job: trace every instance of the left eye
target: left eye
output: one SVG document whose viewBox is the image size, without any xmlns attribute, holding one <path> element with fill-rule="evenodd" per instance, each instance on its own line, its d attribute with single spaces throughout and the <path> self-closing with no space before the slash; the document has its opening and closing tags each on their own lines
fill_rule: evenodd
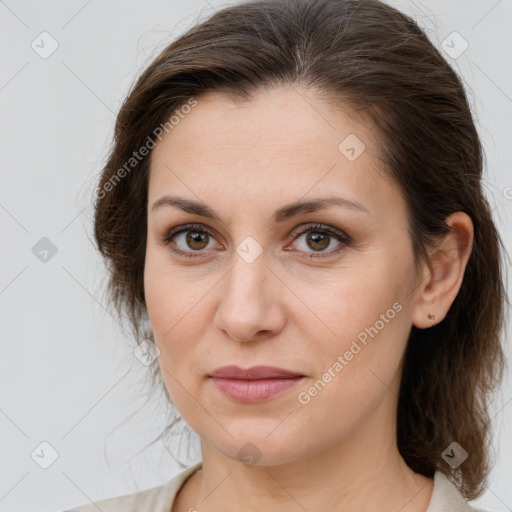
<svg viewBox="0 0 512 512">
<path fill-rule="evenodd" d="M 306 227 L 299 232 L 294 234 L 294 242 L 301 239 L 302 235 L 306 235 L 305 239 L 303 239 L 302 247 L 299 251 L 307 253 L 307 258 L 315 258 L 327 256 L 337 252 L 351 243 L 351 238 L 343 232 L 339 232 L 327 226 L 318 224 Z M 335 249 L 324 251 L 330 246 L 333 241 L 339 242 Z M 313 252 L 307 250 L 312 248 Z"/>
</svg>

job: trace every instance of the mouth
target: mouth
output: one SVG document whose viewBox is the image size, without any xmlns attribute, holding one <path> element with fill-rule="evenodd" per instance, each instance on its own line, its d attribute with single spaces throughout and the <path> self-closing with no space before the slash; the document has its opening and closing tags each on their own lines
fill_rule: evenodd
<svg viewBox="0 0 512 512">
<path fill-rule="evenodd" d="M 234 366 L 228 366 L 217 369 L 208 376 L 217 389 L 229 398 L 235 401 L 245 403 L 253 403 L 266 401 L 275 396 L 293 387 L 305 377 L 304 375 L 296 372 L 274 367 L 264 366 L 260 366 L 244 369 Z"/>
</svg>

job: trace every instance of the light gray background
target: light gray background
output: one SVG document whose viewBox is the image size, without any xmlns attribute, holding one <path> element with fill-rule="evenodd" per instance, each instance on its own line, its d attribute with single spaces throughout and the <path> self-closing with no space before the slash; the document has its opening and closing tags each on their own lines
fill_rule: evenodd
<svg viewBox="0 0 512 512">
<path fill-rule="evenodd" d="M 1 347 L 0 368 L 0 511 L 58 511 L 93 500 L 129 493 L 164 483 L 181 469 L 160 443 L 138 453 L 165 426 L 157 397 L 148 404 L 141 381 L 146 369 L 133 355 L 134 342 L 107 312 L 102 290 L 105 274 L 100 258 L 92 244 L 91 191 L 110 145 L 114 118 L 133 80 L 157 52 L 188 27 L 227 3 L 202 0 L 175 1 L 95 0 L 46 1 L 0 0 L 0 153 L 1 163 L 0 216 L 2 242 L 0 276 Z M 467 51 L 457 59 L 448 58 L 466 82 L 487 155 L 486 191 L 509 251 L 511 246 L 512 180 L 512 112 L 511 37 L 512 0 L 426 0 L 391 3 L 415 17 L 437 47 L 455 30 L 469 43 Z M 475 503 L 497 512 L 512 510 L 511 472 L 512 389 L 508 375 L 494 407 L 494 421 L 496 461 L 488 491 Z M 58 452 L 58 459 L 47 469 L 42 469 L 30 455 L 36 448 L 42 460 L 40 443 L 46 441 Z M 60 46 L 45 60 L 30 45 L 45 30 Z M 42 237 L 50 238 L 58 252 L 44 264 L 31 251 Z M 506 348 L 510 362 L 510 333 Z M 197 452 L 186 463 L 198 461 Z M 51 450 L 43 447 L 46 458 Z"/>
</svg>

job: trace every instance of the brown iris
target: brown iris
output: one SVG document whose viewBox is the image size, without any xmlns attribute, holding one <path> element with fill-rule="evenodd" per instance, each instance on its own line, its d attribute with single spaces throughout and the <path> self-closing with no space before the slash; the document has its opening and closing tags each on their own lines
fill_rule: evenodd
<svg viewBox="0 0 512 512">
<path fill-rule="evenodd" d="M 187 235 L 186 240 L 188 245 L 191 249 L 198 250 L 204 249 L 208 245 L 208 241 L 209 234 L 196 231 L 190 231 Z M 199 243 L 199 246 L 195 245 Z"/>
<path fill-rule="evenodd" d="M 312 242 L 311 248 L 315 250 L 320 250 L 325 249 L 327 246 L 328 248 L 330 236 L 328 235 L 316 232 L 312 232 L 307 235 L 307 241 L 308 243 Z"/>
</svg>

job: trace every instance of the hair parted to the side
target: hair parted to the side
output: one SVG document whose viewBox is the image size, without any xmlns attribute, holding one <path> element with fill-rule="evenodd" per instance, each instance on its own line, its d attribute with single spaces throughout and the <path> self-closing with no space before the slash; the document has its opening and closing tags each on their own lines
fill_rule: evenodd
<svg viewBox="0 0 512 512">
<path fill-rule="evenodd" d="M 443 322 L 425 331 L 412 327 L 406 353 L 397 415 L 397 443 L 404 460 L 415 471 L 431 478 L 437 469 L 448 475 L 468 500 L 480 496 L 485 488 L 490 468 L 490 398 L 502 380 L 505 362 L 500 340 L 506 300 L 503 282 L 502 244 L 482 188 L 483 152 L 461 80 L 412 19 L 378 0 L 258 0 L 224 8 L 195 26 L 164 49 L 139 77 L 123 104 L 116 121 L 114 142 L 97 187 L 95 201 L 95 240 L 109 267 L 108 291 L 118 313 L 127 313 L 137 340 L 148 336 L 142 327 L 146 312 L 143 284 L 146 239 L 148 179 L 151 153 L 134 163 L 126 172 L 126 162 L 181 106 L 209 91 L 222 91 L 243 102 L 260 89 L 283 85 L 299 85 L 313 88 L 335 104 L 349 105 L 363 114 L 377 129 L 382 168 L 402 191 L 408 205 L 411 236 L 417 261 L 425 261 L 426 251 L 438 235 L 448 232 L 444 219 L 456 210 L 468 213 L 474 224 L 474 246 L 459 293 Z M 442 459 L 442 453 L 454 440 L 468 452 L 468 458 L 455 470 Z M 153 365 L 153 378 L 158 380 L 158 366 Z"/>
</svg>

